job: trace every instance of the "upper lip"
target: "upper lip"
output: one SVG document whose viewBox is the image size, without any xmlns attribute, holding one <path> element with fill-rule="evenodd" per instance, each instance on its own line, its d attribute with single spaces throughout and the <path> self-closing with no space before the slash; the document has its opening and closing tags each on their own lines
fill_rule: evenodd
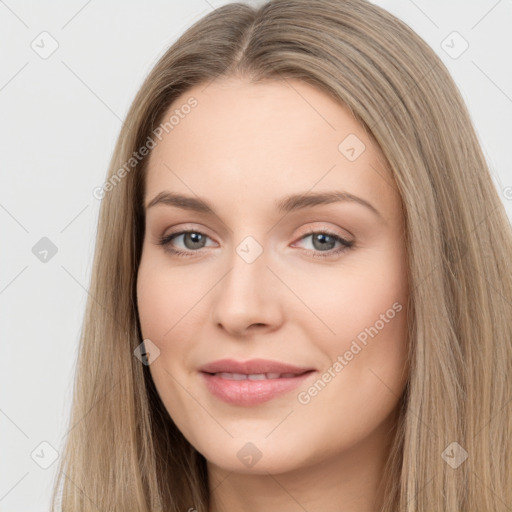
<svg viewBox="0 0 512 512">
<path fill-rule="evenodd" d="M 300 367 L 276 361 L 261 359 L 254 359 L 246 361 L 238 361 L 230 359 L 222 359 L 207 364 L 199 368 L 200 371 L 207 373 L 234 373 L 250 375 L 254 374 L 277 373 L 290 373 L 299 375 L 314 369 L 310 367 Z"/>
</svg>

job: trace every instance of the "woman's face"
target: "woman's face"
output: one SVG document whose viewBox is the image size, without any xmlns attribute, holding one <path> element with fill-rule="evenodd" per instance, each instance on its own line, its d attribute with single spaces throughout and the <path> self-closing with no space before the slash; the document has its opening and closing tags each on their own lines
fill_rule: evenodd
<svg viewBox="0 0 512 512">
<path fill-rule="evenodd" d="M 149 366 L 156 388 L 171 417 L 189 442 L 215 467 L 243 473 L 281 473 L 331 459 L 371 462 L 386 441 L 406 379 L 407 344 L 406 325 L 408 290 L 403 216 L 399 196 L 381 153 L 347 109 L 316 88 L 298 81 L 251 83 L 243 79 L 224 79 L 189 89 L 171 106 L 163 122 L 174 116 L 155 143 L 149 162 L 145 194 L 146 230 L 137 285 L 138 309 L 147 351 L 159 354 Z"/>
</svg>

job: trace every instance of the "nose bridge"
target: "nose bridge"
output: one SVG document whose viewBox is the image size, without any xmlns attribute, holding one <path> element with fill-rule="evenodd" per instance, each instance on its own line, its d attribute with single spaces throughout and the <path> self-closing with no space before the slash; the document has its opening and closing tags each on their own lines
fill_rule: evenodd
<svg viewBox="0 0 512 512">
<path fill-rule="evenodd" d="M 229 294 L 233 294 L 240 299 L 259 301 L 261 292 L 268 278 L 266 274 L 270 273 L 267 267 L 268 257 L 267 259 L 268 252 L 253 236 L 246 236 L 234 249 L 229 262 L 231 270 L 227 277 L 226 290 Z"/>
<path fill-rule="evenodd" d="M 279 321 L 280 309 L 277 296 L 271 281 L 274 277 L 267 266 L 269 262 L 267 249 L 252 236 L 246 236 L 234 249 L 229 258 L 228 264 L 230 269 L 219 284 L 219 288 L 214 303 L 214 319 L 217 324 L 222 324 L 227 330 L 240 331 L 254 323 L 272 325 Z"/>
</svg>

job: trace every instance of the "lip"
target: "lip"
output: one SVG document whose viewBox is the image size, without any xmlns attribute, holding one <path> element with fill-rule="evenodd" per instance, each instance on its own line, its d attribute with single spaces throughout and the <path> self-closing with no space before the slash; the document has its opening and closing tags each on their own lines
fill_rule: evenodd
<svg viewBox="0 0 512 512">
<path fill-rule="evenodd" d="M 300 385 L 317 370 L 310 367 L 300 367 L 271 360 L 257 359 L 241 362 L 229 359 L 222 359 L 202 366 L 199 370 L 208 390 L 215 396 L 225 402 L 233 405 L 248 406 L 256 405 L 269 401 L 278 396 L 291 391 Z M 234 380 L 217 375 L 218 373 L 259 374 L 277 373 L 282 374 L 294 374 L 290 376 L 260 380 Z"/>
<path fill-rule="evenodd" d="M 199 368 L 200 371 L 207 373 L 234 373 L 251 374 L 274 373 L 292 373 L 297 375 L 315 369 L 310 367 L 300 367 L 276 361 L 263 359 L 254 359 L 242 362 L 231 359 L 222 359 L 207 364 Z"/>
</svg>

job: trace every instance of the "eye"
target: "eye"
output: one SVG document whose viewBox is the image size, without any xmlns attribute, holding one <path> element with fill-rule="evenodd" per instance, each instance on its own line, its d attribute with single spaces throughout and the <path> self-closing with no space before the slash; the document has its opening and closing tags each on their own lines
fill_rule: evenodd
<svg viewBox="0 0 512 512">
<path fill-rule="evenodd" d="M 313 250 L 308 250 L 313 257 L 322 258 L 332 257 L 348 250 L 354 245 L 354 241 L 350 241 L 332 232 L 324 230 L 325 231 L 311 231 L 301 237 L 301 240 L 311 237 Z M 337 249 L 333 249 L 336 243 L 340 244 Z"/>
<path fill-rule="evenodd" d="M 158 244 L 164 246 L 165 250 L 180 257 L 188 257 L 193 255 L 206 246 L 206 242 L 209 238 L 205 233 L 195 230 L 188 230 L 167 235 L 160 238 Z M 354 245 L 354 241 L 350 241 L 334 233 L 325 230 L 323 231 L 311 231 L 302 236 L 300 240 L 312 237 L 312 244 L 313 248 L 306 251 L 316 258 L 325 258 L 334 256 L 343 252 L 349 249 Z M 181 250 L 173 247 L 172 242 L 181 237 L 186 250 Z M 337 242 L 339 245 L 337 249 L 333 249 Z"/>
<path fill-rule="evenodd" d="M 205 242 L 209 237 L 205 234 L 199 231 L 193 230 L 189 230 L 171 234 L 163 237 L 159 240 L 158 244 L 164 246 L 166 251 L 170 252 L 179 256 L 190 256 L 199 249 L 205 248 Z M 173 248 L 171 242 L 180 237 L 183 237 L 183 242 L 185 245 L 185 251 Z"/>
</svg>

